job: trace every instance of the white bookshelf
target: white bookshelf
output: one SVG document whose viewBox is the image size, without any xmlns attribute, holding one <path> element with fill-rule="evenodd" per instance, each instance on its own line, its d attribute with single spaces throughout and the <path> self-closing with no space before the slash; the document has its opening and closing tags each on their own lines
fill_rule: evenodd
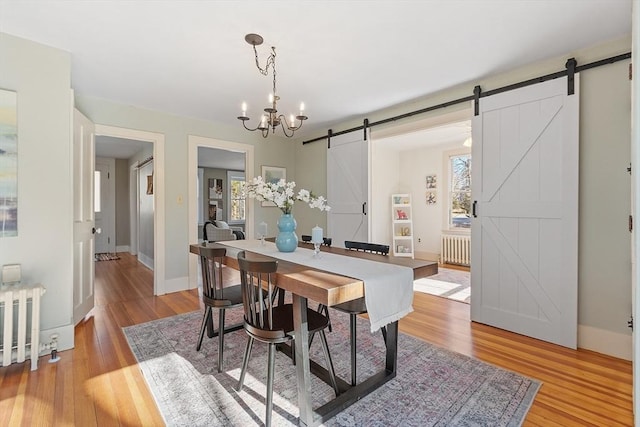
<svg viewBox="0 0 640 427">
<path fill-rule="evenodd" d="M 391 198 L 392 222 L 393 250 L 393 255 L 396 256 L 414 257 L 413 227 L 412 222 L 411 195 L 407 194 L 393 194 Z"/>
</svg>

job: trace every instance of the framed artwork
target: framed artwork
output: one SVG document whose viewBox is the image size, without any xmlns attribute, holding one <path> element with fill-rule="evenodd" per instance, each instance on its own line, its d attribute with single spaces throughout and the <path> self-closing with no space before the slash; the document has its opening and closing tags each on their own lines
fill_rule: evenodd
<svg viewBox="0 0 640 427">
<path fill-rule="evenodd" d="M 427 191 L 426 194 L 426 203 L 427 205 L 431 205 L 436 204 L 437 199 L 435 191 Z"/>
<path fill-rule="evenodd" d="M 208 180 L 209 194 L 209 199 L 223 199 L 223 179 L 211 178 Z"/>
<path fill-rule="evenodd" d="M 0 208 L 0 237 L 10 237 L 18 235 L 17 213 L 18 215 L 17 183 L 18 149 L 17 145 L 18 141 L 17 120 L 17 93 L 12 91 L 0 90 Z"/>
<path fill-rule="evenodd" d="M 146 194 L 148 195 L 152 195 L 153 193 L 153 175 L 147 175 L 147 185 Z"/>
<path fill-rule="evenodd" d="M 262 165 L 262 177 L 265 182 L 272 183 L 277 183 L 281 179 L 286 179 L 286 168 L 281 167 L 267 166 Z"/>
<path fill-rule="evenodd" d="M 271 166 L 267 166 L 263 165 L 261 168 L 263 181 L 269 183 L 277 183 L 281 179 L 286 179 L 286 168 L 280 167 Z M 267 201 L 262 201 L 260 206 L 267 207 L 274 207 L 276 206 L 273 202 Z"/>
<path fill-rule="evenodd" d="M 437 176 L 434 174 L 430 175 L 427 175 L 426 178 L 426 188 L 429 189 L 433 189 L 437 188 Z"/>
</svg>

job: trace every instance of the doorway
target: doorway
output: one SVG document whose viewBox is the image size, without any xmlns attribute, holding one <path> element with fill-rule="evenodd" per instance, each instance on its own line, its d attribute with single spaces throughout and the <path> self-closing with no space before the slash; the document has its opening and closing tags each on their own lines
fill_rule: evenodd
<svg viewBox="0 0 640 427">
<path fill-rule="evenodd" d="M 153 171 L 151 180 L 153 189 L 153 194 L 151 202 L 153 214 L 152 226 L 148 228 L 149 240 L 152 248 L 154 287 L 154 295 L 162 295 L 172 290 L 166 289 L 165 280 L 165 250 L 164 235 L 165 223 L 164 198 L 164 135 L 156 133 L 102 125 L 95 125 L 96 147 L 104 145 L 106 150 L 110 148 L 115 151 L 117 146 L 124 151 L 129 150 L 129 154 L 123 154 L 122 162 L 116 161 L 116 170 L 119 166 L 123 169 L 119 175 L 127 177 L 129 191 L 124 190 L 120 191 L 129 201 L 121 199 L 120 204 L 125 204 L 135 208 L 138 202 L 130 202 L 138 196 L 131 190 L 140 187 L 139 182 L 132 183 L 134 175 L 131 171 L 131 165 L 135 168 L 142 162 L 150 157 L 153 159 Z M 140 247 L 139 241 L 137 237 L 139 225 L 136 214 L 131 213 L 134 209 L 123 211 L 116 209 L 117 215 L 120 223 L 129 223 L 129 239 L 119 233 L 127 234 L 126 230 L 116 228 L 115 233 L 119 235 L 114 237 L 116 241 L 129 243 L 120 245 L 116 244 L 116 251 L 127 251 L 138 254 Z M 118 203 L 118 196 L 116 196 L 116 206 Z"/>
<path fill-rule="evenodd" d="M 468 303 L 470 292 L 470 213 L 470 167 L 466 168 L 467 180 L 455 179 L 463 169 L 454 167 L 463 160 L 465 165 L 469 165 L 471 150 L 468 140 L 471 135 L 472 110 L 466 109 L 458 112 L 445 114 L 412 123 L 379 130 L 375 128 L 371 130 L 371 187 L 376 189 L 372 194 L 372 208 L 370 217 L 372 233 L 371 242 L 393 242 L 390 194 L 399 193 L 411 194 L 412 204 L 414 253 L 416 258 L 440 262 L 441 274 L 417 284 L 414 290 Z M 450 243 L 455 253 L 455 258 L 445 256 L 444 243 Z"/>
<path fill-rule="evenodd" d="M 254 146 L 252 145 L 190 135 L 188 143 L 188 206 L 189 242 L 197 242 L 199 238 L 199 217 L 202 222 L 202 215 L 199 215 L 198 176 L 198 151 L 202 148 L 206 148 L 218 150 L 218 154 L 225 152 L 231 152 L 244 155 L 245 173 L 245 178 L 248 182 L 254 178 Z M 197 260 L 195 256 L 189 256 L 189 288 L 194 289 L 198 287 L 197 276 Z M 246 204 L 245 227 L 244 231 L 246 236 L 254 236 L 254 213 L 249 204 Z"/>
</svg>

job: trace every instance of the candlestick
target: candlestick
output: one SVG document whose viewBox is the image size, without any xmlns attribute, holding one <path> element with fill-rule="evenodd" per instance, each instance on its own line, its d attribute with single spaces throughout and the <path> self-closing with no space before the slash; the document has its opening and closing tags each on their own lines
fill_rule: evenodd
<svg viewBox="0 0 640 427">
<path fill-rule="evenodd" d="M 323 229 L 317 225 L 315 225 L 317 226 L 312 228 L 312 240 L 311 238 L 312 243 L 316 243 L 321 244 L 323 241 Z"/>
<path fill-rule="evenodd" d="M 258 236 L 261 240 L 262 241 L 262 245 L 264 245 L 264 240 L 267 235 L 267 224 L 264 222 L 262 222 L 258 224 Z"/>
</svg>

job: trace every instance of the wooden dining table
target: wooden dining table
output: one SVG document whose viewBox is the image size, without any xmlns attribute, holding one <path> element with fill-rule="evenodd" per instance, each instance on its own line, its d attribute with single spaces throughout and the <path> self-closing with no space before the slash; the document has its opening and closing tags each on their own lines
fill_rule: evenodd
<svg viewBox="0 0 640 427">
<path fill-rule="evenodd" d="M 317 425 L 329 419 L 395 377 L 397 370 L 398 320 L 386 325 L 386 349 L 384 369 L 354 386 L 338 378 L 339 395 L 319 408 L 312 408 L 311 399 L 311 372 L 329 384 L 329 376 L 327 370 L 310 360 L 308 343 L 309 339 L 307 320 L 307 309 L 309 299 L 329 307 L 364 296 L 365 285 L 362 280 L 337 274 L 278 259 L 278 270 L 276 274 L 277 286 L 292 294 L 294 319 L 295 351 L 299 415 L 299 425 L 306 426 Z M 323 246 L 320 251 L 345 256 L 356 257 L 378 262 L 404 266 L 413 269 L 414 279 L 426 277 L 438 273 L 438 266 L 436 262 L 368 253 L 340 248 Z M 190 244 L 190 253 L 198 254 L 201 246 L 211 246 L 227 248 L 226 264 L 238 270 L 237 253 L 223 242 Z M 264 255 L 245 250 L 247 259 L 271 259 Z M 299 244 L 303 247 L 313 247 L 304 243 Z"/>
</svg>

